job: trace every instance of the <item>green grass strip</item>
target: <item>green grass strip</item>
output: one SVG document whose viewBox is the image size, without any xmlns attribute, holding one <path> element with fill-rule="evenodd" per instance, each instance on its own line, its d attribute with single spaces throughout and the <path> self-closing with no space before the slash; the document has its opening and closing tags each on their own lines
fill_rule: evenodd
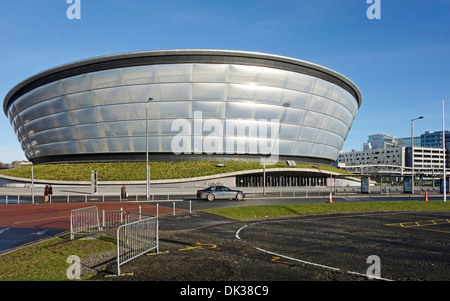
<svg viewBox="0 0 450 301">
<path fill-rule="evenodd" d="M 345 212 L 382 211 L 425 211 L 450 210 L 450 204 L 439 201 L 375 201 L 371 202 L 350 202 L 318 203 L 296 204 L 274 205 L 247 206 L 204 210 L 206 212 L 242 221 L 254 220 L 268 218 L 276 218 L 312 214 L 327 214 Z"/>
<path fill-rule="evenodd" d="M 103 237 L 99 239 L 83 240 L 78 239 L 70 240 L 67 234 L 66 236 L 57 237 L 4 254 L 0 256 L 0 281 L 57 281 L 68 280 L 67 275 L 67 269 L 71 266 L 67 262 L 69 255 L 75 255 L 81 257 L 81 263 L 83 263 L 83 257 L 105 251 L 115 250 L 116 246 L 115 241 L 107 237 Z M 92 275 L 84 275 L 81 279 L 87 279 Z"/>
</svg>

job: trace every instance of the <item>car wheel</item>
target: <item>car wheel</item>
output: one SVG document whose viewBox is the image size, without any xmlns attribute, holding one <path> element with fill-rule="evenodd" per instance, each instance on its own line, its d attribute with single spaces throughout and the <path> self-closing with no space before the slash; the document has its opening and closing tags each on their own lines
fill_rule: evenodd
<svg viewBox="0 0 450 301">
<path fill-rule="evenodd" d="M 206 198 L 208 201 L 213 201 L 215 198 L 216 197 L 212 194 L 208 194 Z"/>
<path fill-rule="evenodd" d="M 236 194 L 236 200 L 240 201 L 244 199 L 244 198 L 243 194 L 239 192 L 239 193 Z"/>
</svg>

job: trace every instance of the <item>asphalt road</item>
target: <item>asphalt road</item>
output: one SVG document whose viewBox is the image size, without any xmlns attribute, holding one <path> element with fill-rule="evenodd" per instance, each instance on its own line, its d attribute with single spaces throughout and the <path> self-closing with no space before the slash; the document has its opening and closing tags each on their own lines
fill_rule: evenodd
<svg viewBox="0 0 450 301">
<path fill-rule="evenodd" d="M 450 280 L 450 260 L 448 256 L 450 252 L 450 212 L 399 212 L 342 214 L 305 216 L 248 222 L 237 221 L 200 212 L 199 210 L 239 205 L 243 206 L 275 203 L 327 202 L 327 195 L 307 198 L 290 197 L 276 198 L 249 198 L 242 202 L 223 200 L 210 202 L 193 199 L 175 202 L 176 209 L 185 209 L 186 213 L 167 214 L 160 217 L 160 253 L 145 254 L 125 264 L 122 268 L 123 276 L 115 277 L 116 267 L 113 257 L 91 258 L 81 259 L 85 267 L 91 265 L 102 269 L 93 279 L 109 281 L 170 281 L 176 281 L 175 293 L 181 293 L 186 281 L 206 281 L 210 286 L 212 281 L 223 283 L 242 281 L 247 284 L 262 283 L 273 285 L 273 281 L 286 281 L 290 289 L 291 281 L 311 281 L 346 280 L 367 282 L 367 271 L 373 264 L 368 262 L 369 256 L 375 255 L 379 260 L 377 267 L 382 281 Z M 399 198 L 373 196 L 369 198 L 361 196 L 343 197 L 333 197 L 333 202 L 344 202 L 423 199 L 423 196 Z M 172 207 L 172 202 L 163 202 L 160 206 Z"/>
<path fill-rule="evenodd" d="M 367 270 L 375 263 L 379 274 L 379 280 L 388 281 L 427 281 L 450 280 L 450 239 L 450 212 L 398 212 L 319 215 L 249 222 L 241 222 L 197 212 L 196 213 L 173 216 L 168 215 L 161 218 L 160 245 L 160 253 L 143 255 L 124 265 L 121 270 L 125 275 L 118 277 L 108 277 L 117 272 L 113 263 L 107 269 L 97 275 L 95 279 L 118 281 L 139 281 L 144 280 L 177 281 L 316 281 L 338 280 L 367 281 Z M 367 261 L 371 255 L 377 256 L 379 262 Z"/>
</svg>

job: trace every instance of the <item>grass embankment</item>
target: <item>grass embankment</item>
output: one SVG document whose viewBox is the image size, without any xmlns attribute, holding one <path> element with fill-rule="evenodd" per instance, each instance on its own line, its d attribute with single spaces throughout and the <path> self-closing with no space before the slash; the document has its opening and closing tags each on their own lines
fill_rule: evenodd
<svg viewBox="0 0 450 301">
<path fill-rule="evenodd" d="M 115 241 L 107 237 L 103 237 L 99 239 L 83 240 L 78 239 L 70 240 L 67 234 L 65 235 L 34 244 L 0 256 L 0 281 L 10 280 L 13 281 L 30 281 L 45 280 L 43 281 L 67 280 L 67 270 L 71 264 L 67 263 L 68 257 L 72 255 L 80 256 L 82 264 L 83 262 L 82 258 L 87 256 L 105 251 L 115 250 Z M 91 275 L 83 275 L 81 279 L 88 279 Z"/>
<path fill-rule="evenodd" d="M 106 238 L 91 240 L 82 240 L 78 239 L 71 241 L 67 235 L 52 239 L 27 247 L 0 256 L 0 280 L 67 280 L 66 272 L 70 265 L 66 259 L 71 255 L 76 255 L 80 257 L 83 265 L 83 258 L 96 253 L 115 249 L 114 239 Z M 293 216 L 297 215 L 346 212 L 379 211 L 417 211 L 450 210 L 450 205 L 441 201 L 389 201 L 385 202 L 363 202 L 296 204 L 283 205 L 249 206 L 226 208 L 205 211 L 239 220 L 250 220 Z M 81 279 L 88 279 L 91 275 L 84 275 Z"/>
<path fill-rule="evenodd" d="M 84 163 L 62 164 L 43 164 L 34 166 L 34 179 L 69 181 L 90 181 L 91 171 L 98 171 L 98 181 L 137 181 L 146 179 L 146 169 L 145 162 L 119 162 L 115 163 Z M 182 161 L 178 162 L 150 162 L 151 180 L 174 179 L 178 179 L 205 176 L 245 170 L 259 169 L 263 168 L 260 162 L 237 162 L 233 161 L 221 162 L 187 161 Z M 31 165 L 22 167 L 5 170 L 0 171 L 0 174 L 22 178 L 31 178 Z M 314 168 L 318 170 L 329 170 L 344 173 L 340 170 L 330 166 L 320 165 L 297 164 L 298 168 Z M 273 165 L 267 165 L 266 169 L 287 167 L 283 161 Z M 226 166 L 220 167 L 216 166 L 223 163 Z"/>
</svg>

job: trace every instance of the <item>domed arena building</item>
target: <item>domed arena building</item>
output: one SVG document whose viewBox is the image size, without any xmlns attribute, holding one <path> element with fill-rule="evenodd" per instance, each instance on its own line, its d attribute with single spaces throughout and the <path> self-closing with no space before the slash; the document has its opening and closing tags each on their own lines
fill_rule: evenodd
<svg viewBox="0 0 450 301">
<path fill-rule="evenodd" d="M 44 71 L 25 80 L 13 88 L 4 99 L 3 108 L 28 159 L 34 163 L 144 161 L 148 153 L 150 161 L 208 160 L 213 161 L 241 160 L 254 161 L 270 157 L 280 160 L 291 160 L 297 163 L 330 164 L 336 160 L 361 104 L 361 93 L 355 84 L 340 74 L 324 67 L 297 59 L 262 53 L 221 50 L 164 50 L 127 53 L 98 57 L 71 63 Z"/>
</svg>

